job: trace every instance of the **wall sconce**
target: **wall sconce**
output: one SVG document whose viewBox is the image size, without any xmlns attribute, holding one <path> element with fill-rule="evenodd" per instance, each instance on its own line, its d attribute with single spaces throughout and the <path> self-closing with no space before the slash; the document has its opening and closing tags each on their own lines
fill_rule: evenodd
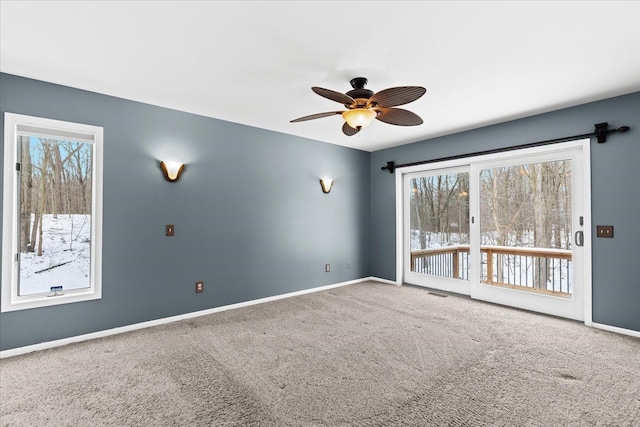
<svg viewBox="0 0 640 427">
<path fill-rule="evenodd" d="M 333 180 L 332 179 L 328 179 L 324 178 L 326 179 L 320 179 L 320 182 L 323 193 L 327 194 L 328 193 L 330 192 L 333 184 Z"/>
<path fill-rule="evenodd" d="M 170 182 L 176 182 L 180 177 L 185 167 L 186 166 L 182 163 L 170 161 L 168 162 L 161 161 L 160 166 L 164 174 L 166 180 Z"/>
</svg>

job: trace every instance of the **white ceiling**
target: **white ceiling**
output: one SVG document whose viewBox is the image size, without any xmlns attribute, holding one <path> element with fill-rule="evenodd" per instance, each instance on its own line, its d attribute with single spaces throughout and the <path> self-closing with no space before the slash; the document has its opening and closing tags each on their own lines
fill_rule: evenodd
<svg viewBox="0 0 640 427">
<path fill-rule="evenodd" d="M 308 138 L 370 151 L 448 134 L 640 90 L 640 2 L 592 1 L 487 2 L 312 1 L 160 1 L 68 1 L 21 2 L 0 0 L 0 71 Z M 341 116 L 290 124 L 291 119 L 315 113 L 342 109 L 341 105 L 312 93 L 312 85 L 343 92 L 350 90 L 349 79 L 359 76 L 367 77 L 373 92 L 393 86 L 416 85 L 428 88 L 424 97 L 404 107 L 423 117 L 424 125 L 401 128 L 377 121 L 351 138 L 341 134 Z"/>
</svg>

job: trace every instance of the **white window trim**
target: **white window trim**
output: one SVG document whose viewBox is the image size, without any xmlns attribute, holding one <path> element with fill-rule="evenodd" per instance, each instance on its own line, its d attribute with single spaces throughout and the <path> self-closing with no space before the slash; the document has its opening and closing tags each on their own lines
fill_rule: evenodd
<svg viewBox="0 0 640 427">
<path fill-rule="evenodd" d="M 0 312 L 6 312 L 99 299 L 102 297 L 102 256 L 101 252 L 102 240 L 102 181 L 103 159 L 103 128 L 95 126 L 9 113 L 5 113 L 4 134 L 3 216 L 2 275 Z M 19 231 L 17 227 L 18 204 L 16 163 L 18 126 L 32 126 L 60 131 L 64 133 L 72 132 L 86 135 L 94 146 L 93 155 L 91 249 L 91 282 L 88 288 L 73 290 L 65 290 L 63 295 L 52 297 L 46 295 L 18 296 L 18 264 L 17 260 Z"/>
</svg>

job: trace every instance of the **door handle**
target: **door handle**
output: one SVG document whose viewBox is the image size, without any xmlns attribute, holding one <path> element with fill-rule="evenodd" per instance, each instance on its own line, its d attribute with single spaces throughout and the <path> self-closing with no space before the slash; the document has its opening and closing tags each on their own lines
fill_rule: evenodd
<svg viewBox="0 0 640 427">
<path fill-rule="evenodd" d="M 577 231 L 575 234 L 575 244 L 578 246 L 584 246 L 584 235 L 583 231 Z"/>
</svg>

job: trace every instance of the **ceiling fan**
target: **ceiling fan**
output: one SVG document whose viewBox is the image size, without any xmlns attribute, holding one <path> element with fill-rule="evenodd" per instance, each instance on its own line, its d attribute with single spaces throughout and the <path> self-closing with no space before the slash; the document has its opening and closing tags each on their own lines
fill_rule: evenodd
<svg viewBox="0 0 640 427">
<path fill-rule="evenodd" d="M 426 91 L 425 87 L 415 86 L 404 86 L 385 89 L 375 93 L 365 87 L 368 82 L 367 78 L 359 77 L 351 79 L 350 83 L 353 89 L 344 94 L 342 93 L 318 87 L 312 87 L 313 92 L 321 96 L 344 105 L 348 109 L 344 111 L 334 111 L 314 114 L 291 120 L 291 123 L 306 121 L 341 114 L 345 120 L 342 129 L 343 133 L 348 136 L 354 135 L 369 124 L 374 118 L 389 124 L 401 126 L 414 126 L 422 124 L 423 120 L 416 114 L 407 110 L 394 107 L 412 102 L 421 97 Z"/>
</svg>

